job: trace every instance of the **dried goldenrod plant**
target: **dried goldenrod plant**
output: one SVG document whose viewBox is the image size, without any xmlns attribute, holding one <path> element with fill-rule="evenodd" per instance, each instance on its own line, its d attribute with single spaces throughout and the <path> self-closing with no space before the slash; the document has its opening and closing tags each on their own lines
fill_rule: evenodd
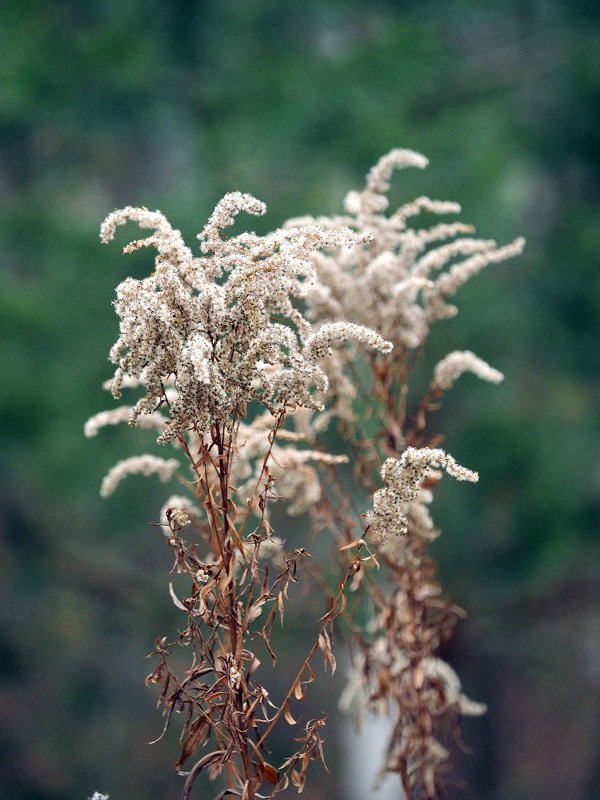
<svg viewBox="0 0 600 800">
<path fill-rule="evenodd" d="M 134 403 L 95 415 L 85 425 L 86 436 L 123 421 L 156 431 L 158 444 L 172 447 L 171 459 L 146 454 L 119 462 L 104 479 L 101 494 L 108 497 L 127 474 L 139 473 L 179 482 L 180 490 L 164 502 L 159 522 L 174 559 L 169 595 L 186 620 L 177 638 L 158 637 L 148 684 L 158 686 L 165 733 L 176 717 L 180 722 L 181 752 L 175 767 L 184 778 L 182 800 L 188 799 L 201 772 L 221 783 L 216 797 L 271 798 L 288 788 L 303 791 L 311 761 L 324 761 L 323 738 L 325 715 L 300 724 L 301 703 L 315 677 L 314 658 L 320 651 L 327 671 L 335 671 L 334 636 L 343 626 L 354 646 L 353 670 L 342 698 L 343 706 L 393 715 L 395 724 L 382 769 L 397 773 L 409 798 L 436 798 L 442 787 L 442 769 L 448 754 L 441 740 L 442 731 L 461 714 L 483 714 L 484 707 L 463 695 L 457 674 L 438 655 L 462 610 L 441 598 L 427 544 L 438 535 L 427 507 L 443 470 L 458 480 L 477 481 L 477 475 L 437 447 L 440 439 L 428 432 L 428 415 L 465 370 L 494 383 L 503 376 L 469 351 L 451 353 L 434 368 L 429 391 L 415 402 L 409 393 L 409 378 L 434 323 L 457 312 L 448 301 L 465 281 L 488 265 L 519 254 L 523 240 L 499 248 L 493 241 L 474 239 L 471 227 L 450 221 L 419 229 L 408 225 L 421 211 L 443 215 L 459 212 L 459 206 L 422 197 L 388 215 L 386 195 L 393 169 L 426 166 L 426 158 L 409 150 L 393 150 L 370 171 L 364 191 L 348 194 L 343 217 L 295 219 L 267 236 L 224 234 L 240 212 L 263 215 L 266 206 L 251 196 L 236 192 L 223 197 L 199 236 L 201 255 L 195 256 L 161 213 L 130 207 L 110 214 L 101 227 L 102 242 L 111 241 L 118 226 L 132 220 L 151 234 L 126 246 L 125 253 L 149 246 L 157 250 L 154 271 L 144 280 L 127 279 L 116 288 L 120 335 L 109 356 L 117 369 L 107 386 L 117 400 L 123 391 L 139 392 Z M 310 646 L 301 663 L 291 666 L 278 661 L 276 627 L 284 624 L 292 583 L 317 588 L 323 597 L 322 611 L 312 628 Z M 311 513 L 314 529 L 331 536 L 332 558 L 325 566 L 308 552 L 309 538 L 293 548 L 273 530 L 273 505 L 286 502 L 289 514 Z M 339 466 L 351 457 L 354 480 L 372 495 L 371 508 L 356 508 Z M 281 728 L 292 730 L 289 756 L 274 764 L 269 741 Z M 344 454 L 327 453 L 319 435 L 335 422 L 347 445 Z M 287 675 L 287 689 L 278 697 L 267 684 L 266 661 Z M 178 672 L 169 656 L 180 645 L 190 655 L 187 669 Z"/>
</svg>

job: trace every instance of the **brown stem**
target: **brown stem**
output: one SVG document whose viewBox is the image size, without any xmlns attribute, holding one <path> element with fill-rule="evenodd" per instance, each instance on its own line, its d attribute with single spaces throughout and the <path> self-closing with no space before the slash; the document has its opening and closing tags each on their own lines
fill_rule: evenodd
<svg viewBox="0 0 600 800">
<path fill-rule="evenodd" d="M 286 411 L 284 407 L 277 417 L 273 428 L 269 436 L 269 447 L 263 459 L 262 467 L 257 481 L 255 485 L 251 496 L 254 497 L 259 486 L 270 457 L 277 432 L 283 423 Z M 250 514 L 250 503 L 247 508 L 241 523 L 238 527 L 238 535 L 241 537 Z"/>
<path fill-rule="evenodd" d="M 218 454 L 218 467 L 222 513 L 222 531 L 226 560 L 225 566 L 229 574 L 234 565 L 230 563 L 234 557 L 229 534 L 230 532 L 228 484 L 228 473 L 229 453 L 225 454 L 224 429 L 217 423 L 215 427 L 215 437 Z M 254 772 L 248 746 L 248 729 L 243 717 L 243 707 L 242 688 L 234 691 L 233 700 L 235 711 L 232 715 L 232 723 L 236 728 L 239 735 L 239 742 L 238 747 L 247 783 L 247 790 L 246 795 L 249 800 L 254 800 L 255 796 L 254 781 Z M 236 666 L 241 664 L 241 656 L 243 647 L 244 631 L 238 622 L 237 609 L 238 597 L 232 582 L 228 587 L 227 598 L 231 654 L 235 661 Z"/>
</svg>

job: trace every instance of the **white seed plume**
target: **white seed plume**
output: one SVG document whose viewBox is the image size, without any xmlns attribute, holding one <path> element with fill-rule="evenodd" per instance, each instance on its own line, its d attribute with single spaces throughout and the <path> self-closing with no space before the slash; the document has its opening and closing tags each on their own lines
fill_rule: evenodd
<svg viewBox="0 0 600 800">
<path fill-rule="evenodd" d="M 427 317 L 430 322 L 452 316 L 456 313 L 456 308 L 451 305 L 444 303 L 444 298 L 452 296 L 472 277 L 476 275 L 489 265 L 503 261 L 521 254 L 526 241 L 520 236 L 509 244 L 500 248 L 477 253 L 460 263 L 456 264 L 438 278 L 431 289 L 425 290 L 425 301 Z"/>
<path fill-rule="evenodd" d="M 317 357 L 323 356 L 329 352 L 330 345 L 343 342 L 352 339 L 366 345 L 370 348 L 386 353 L 390 352 L 393 346 L 391 342 L 384 340 L 381 336 L 365 326 L 346 322 L 336 322 L 323 325 L 318 332 L 307 338 L 304 347 L 304 354 L 308 356 Z"/>
<path fill-rule="evenodd" d="M 162 482 L 168 481 L 180 466 L 176 458 L 167 460 L 148 454 L 134 456 L 118 462 L 108 473 L 103 480 L 100 493 L 103 498 L 111 495 L 122 480 L 129 475 L 140 474 L 147 476 L 156 474 Z"/>
<path fill-rule="evenodd" d="M 390 188 L 389 181 L 394 170 L 410 167 L 425 168 L 429 163 L 426 157 L 409 149 L 394 149 L 379 160 L 368 173 L 366 183 L 366 189 L 362 192 L 350 192 L 345 199 L 345 208 L 350 214 L 375 213 L 383 211 L 389 206 L 385 194 Z"/>
<path fill-rule="evenodd" d="M 117 408 L 100 412 L 88 419 L 84 426 L 84 435 L 89 438 L 96 436 L 100 429 L 107 426 L 119 424 L 123 422 L 129 423 L 131 419 L 133 409 L 129 406 L 121 406 Z M 155 413 L 147 415 L 143 415 L 136 418 L 135 423 L 139 428 L 159 431 L 159 433 L 163 431 L 168 420 L 156 411 Z"/>
<path fill-rule="evenodd" d="M 454 706 L 463 716 L 482 716 L 488 708 L 485 704 L 473 701 L 461 693 L 461 682 L 455 671 L 441 658 L 430 657 L 420 660 L 418 667 L 428 680 L 442 684 L 445 703 Z"/>
<path fill-rule="evenodd" d="M 471 372 L 481 379 L 493 383 L 500 383 L 503 379 L 503 374 L 489 365 L 470 351 L 453 351 L 438 363 L 434 369 L 434 375 L 433 382 L 434 386 L 444 391 L 450 390 L 458 378 L 466 372 Z"/>
<path fill-rule="evenodd" d="M 439 449 L 408 447 L 400 459 L 388 458 L 382 466 L 381 472 L 384 488 L 376 491 L 373 497 L 373 506 L 366 516 L 372 536 L 378 544 L 386 544 L 390 539 L 408 534 L 410 514 L 415 514 L 414 504 L 422 490 L 421 485 L 432 469 L 440 467 L 457 480 L 464 480 L 474 482 L 478 481 L 478 474 L 459 465 L 452 456 Z M 425 530 L 430 528 L 428 517 L 423 517 L 424 509 L 415 512 Z M 421 501 L 429 499 L 421 497 Z"/>
</svg>

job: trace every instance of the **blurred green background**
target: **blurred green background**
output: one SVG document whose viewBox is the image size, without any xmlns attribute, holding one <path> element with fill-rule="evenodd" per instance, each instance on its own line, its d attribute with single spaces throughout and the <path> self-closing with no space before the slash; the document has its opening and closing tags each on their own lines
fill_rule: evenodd
<svg viewBox="0 0 600 800">
<path fill-rule="evenodd" d="M 460 291 L 458 318 L 438 325 L 427 357 L 431 366 L 450 349 L 472 349 L 507 375 L 500 388 L 463 378 L 435 422 L 458 461 L 481 472 L 478 488 L 442 481 L 433 513 L 445 532 L 436 549 L 446 592 L 471 613 L 446 655 L 463 678 L 468 695 L 489 704 L 488 716 L 462 728 L 473 754 L 454 758 L 467 789 L 452 779 L 449 796 L 494 800 L 591 800 L 600 796 L 600 455 L 599 392 L 600 6 L 591 0 L 506 0 L 502 3 L 458 1 L 216 0 L 195 3 L 184 0 L 21 0 L 4 6 L 0 26 L 0 332 L 2 352 L 0 502 L 2 580 L 0 615 L 0 796 L 12 800 L 76 800 L 102 788 L 115 800 L 178 797 L 182 782 L 170 768 L 177 747 L 174 739 L 148 748 L 161 723 L 152 692 L 143 686 L 155 635 L 173 633 L 179 621 L 165 591 L 170 558 L 156 530 L 148 526 L 167 494 L 149 481 L 130 479 L 109 502 L 97 496 L 101 478 L 116 459 L 144 450 L 152 435 L 111 429 L 92 441 L 82 437 L 84 419 L 110 404 L 99 385 L 112 373 L 106 355 L 118 328 L 110 303 L 118 281 L 147 272 L 151 255 L 120 256 L 120 245 L 100 246 L 97 227 L 109 210 L 129 204 L 162 209 L 190 243 L 223 192 L 248 191 L 269 204 L 268 218 L 248 223 L 262 232 L 296 214 L 338 212 L 346 190 L 360 187 L 366 170 L 393 146 L 411 147 L 432 161 L 427 172 L 404 172 L 394 180 L 393 196 L 398 202 L 422 194 L 463 203 L 462 220 L 476 224 L 479 236 L 505 242 L 522 233 L 529 241 L 523 258 L 491 268 Z M 326 739 L 333 773 L 308 784 L 305 797 L 352 800 L 338 780 L 346 759 L 334 722 Z"/>
</svg>

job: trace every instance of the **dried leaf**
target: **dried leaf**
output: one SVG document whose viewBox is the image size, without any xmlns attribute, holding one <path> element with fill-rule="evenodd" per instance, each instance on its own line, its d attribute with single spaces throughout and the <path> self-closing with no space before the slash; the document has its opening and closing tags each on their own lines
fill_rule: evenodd
<svg viewBox="0 0 600 800">
<path fill-rule="evenodd" d="M 318 641 L 318 645 L 323 653 L 324 657 L 325 670 L 328 663 L 330 667 L 332 674 L 335 672 L 336 666 L 336 660 L 333 654 L 331 646 L 331 641 L 329 635 L 325 629 L 319 634 Z"/>
<path fill-rule="evenodd" d="M 291 713 L 289 709 L 289 703 L 286 703 L 284 710 L 284 717 L 288 724 L 292 726 L 297 724 L 297 720 L 295 720 Z"/>
<path fill-rule="evenodd" d="M 241 654 L 242 659 L 245 661 L 249 661 L 250 663 L 248 667 L 248 676 L 250 676 L 257 670 L 261 663 L 260 661 L 251 651 L 244 649 Z"/>
<path fill-rule="evenodd" d="M 265 603 L 268 598 L 267 596 L 261 596 L 256 602 L 251 605 L 247 612 L 246 616 L 245 625 L 247 626 L 251 624 L 254 620 L 258 618 L 261 614 Z"/>
<path fill-rule="evenodd" d="M 339 553 L 356 547 L 360 547 L 365 543 L 362 537 L 354 540 L 348 544 L 340 548 L 339 549 Z"/>
<path fill-rule="evenodd" d="M 264 762 L 257 764 L 256 771 L 260 778 L 274 785 L 278 783 L 279 779 L 279 773 L 273 766 L 266 762 Z"/>
<path fill-rule="evenodd" d="M 365 570 L 359 567 L 352 578 L 351 586 L 348 587 L 350 592 L 356 592 L 360 586 L 365 574 Z"/>
<path fill-rule="evenodd" d="M 260 636 L 268 650 L 272 661 L 272 666 L 275 666 L 277 661 L 277 656 L 270 644 L 269 637 L 270 632 L 265 628 L 260 631 L 256 631 L 253 633 L 251 638 L 258 636 Z"/>
<path fill-rule="evenodd" d="M 152 745 L 158 743 L 164 736 L 170 724 L 170 723 L 174 708 L 175 707 L 171 706 L 167 713 L 165 722 L 161 734 L 156 739 L 149 742 L 148 744 Z"/>
<path fill-rule="evenodd" d="M 209 724 L 204 718 L 199 717 L 191 724 L 188 737 L 182 747 L 180 757 L 175 765 L 175 769 L 180 770 L 185 762 L 193 755 L 204 742 L 207 736 L 209 729 Z"/>
<path fill-rule="evenodd" d="M 307 679 L 303 680 L 303 683 L 308 684 L 313 682 L 315 678 L 315 674 L 311 667 L 309 663 L 306 663 L 305 669 L 308 670 L 309 676 Z"/>
<path fill-rule="evenodd" d="M 306 778 L 304 773 L 294 769 L 291 769 L 291 780 L 293 785 L 296 789 L 298 794 L 302 793 L 305 786 Z"/>
<path fill-rule="evenodd" d="M 216 780 L 221 774 L 223 769 L 224 764 L 221 760 L 215 763 L 211 763 L 209 767 L 207 772 L 209 780 L 212 781 Z"/>
<path fill-rule="evenodd" d="M 333 597 L 329 597 L 329 610 L 319 620 L 319 622 L 328 622 L 332 621 L 342 614 L 344 613 L 347 603 L 345 594 L 341 591 L 339 599 L 339 605 Z"/>
<path fill-rule="evenodd" d="M 166 666 L 164 662 L 161 663 L 146 677 L 145 682 L 146 686 L 150 686 L 152 684 L 158 684 L 161 680 Z"/>
<path fill-rule="evenodd" d="M 169 582 L 169 592 L 174 603 L 177 608 L 184 611 L 189 610 L 183 604 L 177 597 L 174 591 L 173 587 L 172 582 Z"/>
</svg>

